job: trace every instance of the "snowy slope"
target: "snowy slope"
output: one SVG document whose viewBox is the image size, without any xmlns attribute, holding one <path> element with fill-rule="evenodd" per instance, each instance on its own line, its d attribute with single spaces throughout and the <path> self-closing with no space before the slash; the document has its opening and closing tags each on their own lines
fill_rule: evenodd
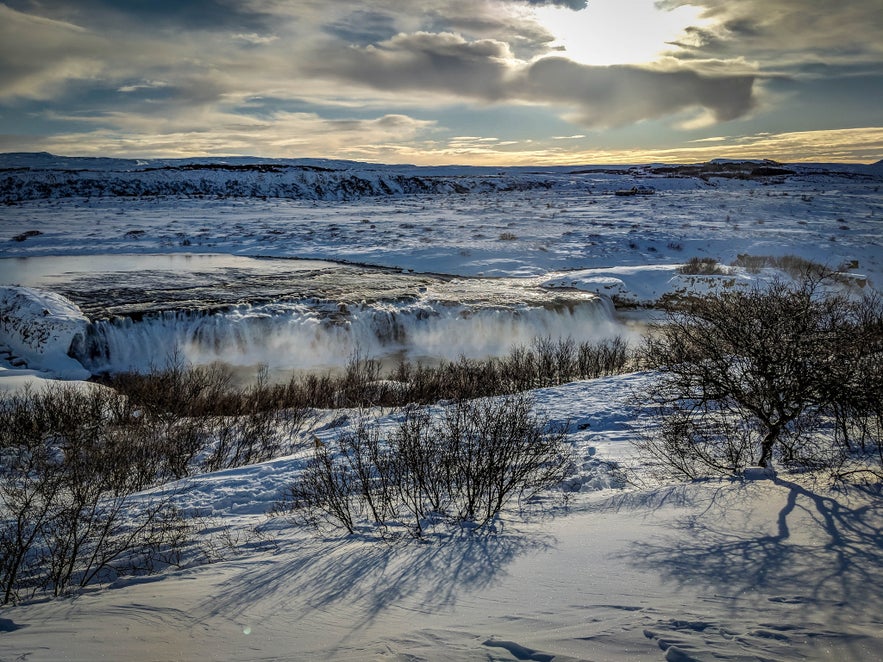
<svg viewBox="0 0 883 662">
<path fill-rule="evenodd" d="M 880 549 L 876 534 L 883 522 L 880 495 L 831 493 L 810 489 L 791 479 L 743 483 L 699 483 L 589 499 L 551 517 L 505 521 L 497 533 L 486 536 L 462 535 L 391 545 L 361 537 L 316 536 L 276 520 L 263 523 L 259 536 L 238 525 L 222 530 L 240 546 L 227 548 L 216 563 L 172 572 L 164 577 L 128 581 L 69 600 L 27 605 L 1 612 L 3 655 L 9 659 L 48 660 L 318 659 L 327 660 L 698 660 L 878 660 L 881 647 Z M 259 472 L 251 468 L 216 477 L 219 485 L 254 487 Z"/>
</svg>

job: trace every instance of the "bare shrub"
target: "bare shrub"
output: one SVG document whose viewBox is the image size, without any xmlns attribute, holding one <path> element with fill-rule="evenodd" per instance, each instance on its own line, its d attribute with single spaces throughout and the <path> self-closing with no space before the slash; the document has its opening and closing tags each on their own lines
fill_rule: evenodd
<svg viewBox="0 0 883 662">
<path fill-rule="evenodd" d="M 563 443 L 564 430 L 553 430 L 533 414 L 530 401 L 525 396 L 511 396 L 493 400 L 457 401 L 435 417 L 424 407 L 406 409 L 395 429 L 383 438 L 378 430 L 361 425 L 337 438 L 332 445 L 317 444 L 315 453 L 299 480 L 287 489 L 277 511 L 291 513 L 299 521 L 315 525 L 331 523 L 353 534 L 360 520 L 368 520 L 384 532 L 393 527 L 406 527 L 414 536 L 422 536 L 427 526 L 440 521 L 482 527 L 495 518 L 512 499 L 524 497 L 561 482 L 568 474 L 571 463 Z"/>
<path fill-rule="evenodd" d="M 302 522 L 318 527 L 323 522 L 333 522 L 343 527 L 350 533 L 354 533 L 361 503 L 356 497 L 355 478 L 351 469 L 346 463 L 337 461 L 327 447 L 323 444 L 317 444 L 314 455 L 296 482 L 287 488 L 284 494 L 284 503 L 277 505 L 276 512 L 286 510 L 295 514 Z"/>
<path fill-rule="evenodd" d="M 732 262 L 732 266 L 740 267 L 745 269 L 752 273 L 758 273 L 760 269 L 768 266 L 768 261 L 771 259 L 770 256 L 757 256 L 746 254 L 739 254 L 736 259 Z"/>
<path fill-rule="evenodd" d="M 335 405 L 339 407 L 356 406 L 361 404 L 368 405 L 383 402 L 385 392 L 381 380 L 381 369 L 380 362 L 365 356 L 357 349 L 349 358 L 342 378 L 336 381 Z M 366 399 L 375 402 L 365 402 Z"/>
<path fill-rule="evenodd" d="M 210 471 L 262 462 L 277 456 L 283 451 L 291 451 L 290 442 L 304 426 L 308 418 L 309 408 L 299 404 L 301 394 L 293 395 L 291 386 L 270 385 L 267 367 L 262 367 L 253 383 L 237 391 L 229 399 L 227 415 L 208 417 L 207 435 L 213 446 L 203 464 L 203 469 Z"/>
<path fill-rule="evenodd" d="M 304 384 L 293 381 L 285 385 L 271 384 L 266 366 L 260 367 L 254 382 L 245 386 L 234 386 L 231 370 L 219 365 L 193 367 L 180 360 L 167 368 L 146 373 L 123 373 L 107 378 L 107 383 L 126 396 L 126 401 L 138 408 L 139 417 L 131 428 L 143 438 L 151 438 L 155 456 L 162 459 L 166 475 L 177 479 L 192 474 L 198 466 L 196 459 L 203 455 L 201 467 L 210 471 L 263 461 L 276 456 L 307 423 L 311 408 L 305 403 L 312 398 L 332 399 L 333 387 L 319 379 L 306 380 Z"/>
<path fill-rule="evenodd" d="M 722 265 L 715 258 L 694 256 L 689 259 L 686 263 L 677 268 L 677 273 L 685 275 L 724 275 L 728 273 L 727 269 Z"/>
<path fill-rule="evenodd" d="M 174 554 L 187 534 L 170 494 L 132 505 L 130 496 L 156 479 L 157 470 L 150 438 L 122 433 L 132 414 L 120 395 L 101 387 L 81 389 L 67 385 L 51 385 L 39 392 L 28 390 L 0 399 L 0 589 L 3 603 L 14 602 L 43 591 L 59 596 L 70 588 L 112 578 L 126 572 L 148 572 L 161 555 Z"/>
<path fill-rule="evenodd" d="M 153 369 L 145 373 L 130 372 L 120 373 L 109 376 L 106 381 L 115 390 L 126 395 L 148 413 L 157 417 L 175 419 L 219 413 L 230 408 L 234 399 L 232 374 L 229 369 L 219 364 L 204 366 L 191 366 L 182 359 L 178 358 L 172 360 L 168 367 L 161 369 Z"/>
<path fill-rule="evenodd" d="M 269 384 L 264 368 L 253 386 L 234 387 L 230 371 L 219 366 L 189 367 L 182 363 L 143 374 L 127 373 L 106 377 L 104 382 L 124 394 L 147 415 L 143 422 L 153 424 L 156 434 L 169 440 L 169 451 L 178 455 L 168 460 L 174 476 L 182 477 L 213 434 L 225 435 L 221 445 L 231 450 L 241 435 L 236 430 L 246 427 L 265 441 L 267 449 L 246 452 L 244 458 L 267 457 L 275 450 L 271 427 L 281 427 L 288 438 L 302 430 L 312 408 L 397 407 L 412 403 L 424 403 L 499 395 L 625 372 L 635 367 L 634 356 L 623 338 L 577 343 L 571 338 L 537 337 L 529 347 L 514 347 L 503 358 L 469 359 L 464 357 L 431 365 L 402 361 L 390 372 L 383 374 L 380 362 L 356 352 L 350 358 L 342 375 L 310 375 L 292 378 L 286 385 Z M 209 462 L 211 467 L 234 466 L 241 454 L 232 450 L 232 464 Z M 285 414 L 270 414 L 284 409 Z M 236 423 L 232 417 L 244 418 Z"/>
<path fill-rule="evenodd" d="M 621 337 L 594 343 L 580 343 L 577 349 L 577 376 L 581 379 L 591 379 L 623 373 L 634 368 L 635 364 L 635 358 L 626 340 Z"/>
<path fill-rule="evenodd" d="M 799 256 L 791 254 L 780 256 L 754 256 L 740 253 L 732 263 L 733 266 L 742 267 L 753 273 L 757 273 L 762 268 L 774 268 L 782 270 L 795 280 L 802 281 L 808 279 L 816 279 L 829 277 L 835 272 L 827 266 Z"/>
<path fill-rule="evenodd" d="M 562 429 L 551 430 L 533 414 L 530 400 L 523 396 L 511 396 L 497 401 L 485 400 L 460 403 L 449 409 L 441 430 L 446 450 L 452 454 L 452 505 L 456 510 L 456 521 L 474 522 L 481 526 L 493 519 L 510 499 L 532 494 L 539 490 L 557 484 L 568 476 L 570 464 L 569 457 L 563 445 L 565 433 Z"/>
</svg>

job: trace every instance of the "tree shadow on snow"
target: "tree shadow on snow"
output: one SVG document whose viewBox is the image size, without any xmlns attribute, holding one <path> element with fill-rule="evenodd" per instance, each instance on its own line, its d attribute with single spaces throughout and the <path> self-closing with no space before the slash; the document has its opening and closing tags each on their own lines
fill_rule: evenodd
<svg viewBox="0 0 883 662">
<path fill-rule="evenodd" d="M 762 483 L 746 483 L 740 486 L 729 485 L 714 491 L 704 510 L 676 521 L 673 535 L 650 542 L 634 543 L 628 555 L 637 566 L 660 573 L 664 580 L 676 582 L 679 586 L 701 586 L 730 596 L 763 595 L 767 600 L 799 604 L 836 606 L 883 614 L 883 593 L 879 588 L 883 572 L 883 501 L 879 488 L 850 486 L 848 492 L 836 495 L 816 493 L 813 489 L 777 477 L 772 483 L 779 489 L 771 490 L 759 499 L 785 499 L 772 522 L 768 516 L 769 509 L 758 503 L 758 494 L 746 494 L 745 490 L 757 489 Z"/>
<path fill-rule="evenodd" d="M 425 612 L 432 612 L 453 607 L 461 594 L 486 589 L 494 585 L 507 566 L 519 556 L 548 548 L 553 543 L 535 532 L 475 533 L 464 532 L 436 536 L 432 541 L 410 540 L 387 542 L 354 536 L 333 540 L 311 540 L 298 549 L 287 549 L 245 570 L 224 586 L 224 595 L 213 597 L 205 607 L 210 614 L 236 617 L 257 601 L 276 601 L 282 609 L 296 602 L 308 609 L 330 609 L 342 604 L 357 606 L 349 613 L 363 616 L 351 625 L 358 627 L 368 625 L 387 607 L 400 606 Z M 297 622 L 301 608 L 291 608 L 292 621 Z"/>
</svg>

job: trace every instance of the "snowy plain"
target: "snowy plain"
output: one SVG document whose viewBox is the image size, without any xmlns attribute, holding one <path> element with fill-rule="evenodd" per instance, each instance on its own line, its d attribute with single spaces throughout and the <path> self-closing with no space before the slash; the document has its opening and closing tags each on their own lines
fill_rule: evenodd
<svg viewBox="0 0 883 662">
<path fill-rule="evenodd" d="M 300 529 L 266 513 L 309 456 L 308 450 L 255 465 L 195 477 L 187 483 L 181 503 L 199 523 L 201 549 L 214 549 L 212 561 L 93 589 L 59 600 L 4 607 L 0 613 L 0 660 L 375 659 L 404 660 L 883 660 L 883 507 L 878 489 L 833 490 L 809 476 L 656 485 L 643 472 L 630 444 L 641 425 L 652 425 L 633 399 L 650 375 L 632 374 L 535 391 L 535 407 L 554 422 L 567 423 L 579 471 L 565 499 L 558 491 L 521 510 L 508 511 L 491 534 L 439 531 L 425 541 L 383 542 L 367 531 L 354 536 Z M 651 304 L 660 298 L 752 284 L 786 274 L 776 269 L 729 266 L 740 255 L 795 255 L 841 269 L 856 292 L 882 287 L 883 279 L 883 176 L 855 168 L 794 167 L 792 176 L 749 179 L 661 177 L 635 167 L 609 172 L 519 174 L 520 182 L 553 182 L 536 188 L 481 185 L 481 190 L 364 196 L 354 200 L 202 196 L 72 196 L 17 200 L 0 209 L 0 283 L 5 313 L 48 330 L 43 345 L 4 325 L 2 344 L 13 346 L 26 365 L 0 368 L 0 382 L 6 390 L 53 375 L 74 376 L 66 348 L 88 318 L 62 295 L 79 276 L 64 256 L 160 261 L 170 253 L 342 261 L 468 279 L 471 287 L 508 294 L 526 286 L 613 296 L 617 308 L 609 321 L 627 334 L 647 312 L 626 310 L 628 304 Z M 677 267 L 694 255 L 719 259 L 726 273 L 710 276 L 679 275 Z M 616 196 L 634 186 L 653 186 L 654 195 Z M 619 470 L 629 466 L 636 484 L 623 484 Z M 475 177 L 446 168 L 439 177 Z M 125 266 L 106 270 L 125 282 Z M 321 440 L 336 433 L 328 427 L 314 431 Z"/>
</svg>

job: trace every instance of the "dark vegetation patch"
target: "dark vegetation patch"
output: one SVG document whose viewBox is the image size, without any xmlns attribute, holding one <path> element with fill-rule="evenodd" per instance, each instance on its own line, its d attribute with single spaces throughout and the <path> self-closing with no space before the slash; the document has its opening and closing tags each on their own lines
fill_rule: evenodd
<svg viewBox="0 0 883 662">
<path fill-rule="evenodd" d="M 634 356 L 625 340 L 618 338 L 594 343 L 544 337 L 536 339 L 531 346 L 515 346 L 502 358 L 474 359 L 462 358 L 433 365 L 403 361 L 390 371 L 383 371 L 379 361 L 356 354 L 351 358 L 342 374 L 310 374 L 294 377 L 285 384 L 271 384 L 263 377 L 255 387 L 235 387 L 230 371 L 220 366 L 192 367 L 177 365 L 165 370 L 154 370 L 147 373 L 123 373 L 99 377 L 102 383 L 146 406 L 175 413 L 181 417 L 206 416 L 240 416 L 248 410 L 362 407 L 394 407 L 502 395 L 627 372 L 635 367 Z"/>
<path fill-rule="evenodd" d="M 720 264 L 715 258 L 694 256 L 689 259 L 686 263 L 680 266 L 677 270 L 678 274 L 689 275 L 724 275 L 728 274 L 727 268 Z"/>
<path fill-rule="evenodd" d="M 335 172 L 333 168 L 309 165 L 292 165 L 259 163 L 253 164 L 240 164 L 207 163 L 203 164 L 186 164 L 178 166 L 143 167 L 142 172 L 159 171 L 181 172 L 204 171 L 253 172 L 262 173 L 281 173 L 294 170 L 299 170 L 317 172 Z"/>
<path fill-rule="evenodd" d="M 744 268 L 753 273 L 757 273 L 763 268 L 775 268 L 783 271 L 796 280 L 800 280 L 810 277 L 828 277 L 834 270 L 825 265 L 796 255 L 790 254 L 779 256 L 739 254 L 731 265 Z"/>
<path fill-rule="evenodd" d="M 693 177 L 707 180 L 713 177 L 746 180 L 763 179 L 793 175 L 796 171 L 783 167 L 779 163 L 772 161 L 766 161 L 762 163 L 752 162 L 709 162 L 691 165 L 675 165 L 655 166 L 648 169 L 651 174 L 672 177 Z"/>
<path fill-rule="evenodd" d="M 163 427 L 145 421 L 124 397 L 98 385 L 84 390 L 68 384 L 51 383 L 43 391 L 25 391 L 0 399 L 0 560 L 0 604 L 14 603 L 41 594 L 58 596 L 91 583 L 112 581 L 120 576 L 148 573 L 178 562 L 180 550 L 187 540 L 187 528 L 174 502 L 174 490 L 159 491 L 134 501 L 133 495 L 173 471 L 168 461 L 179 452 L 170 446 L 178 439 L 164 435 Z"/>
<path fill-rule="evenodd" d="M 12 241 L 18 242 L 22 242 L 29 238 L 39 236 L 43 234 L 41 231 L 35 230 L 29 230 L 16 235 L 12 237 Z"/>
</svg>

